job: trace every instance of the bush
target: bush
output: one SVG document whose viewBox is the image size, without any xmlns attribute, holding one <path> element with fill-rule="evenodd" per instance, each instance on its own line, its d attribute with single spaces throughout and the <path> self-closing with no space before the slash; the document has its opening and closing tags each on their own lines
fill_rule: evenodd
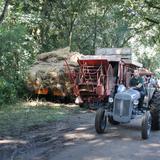
<svg viewBox="0 0 160 160">
<path fill-rule="evenodd" d="M 13 102 L 15 102 L 17 97 L 16 94 L 17 96 L 17 92 L 15 88 L 14 84 L 9 82 L 2 77 L 0 77 L 0 105 L 5 104 L 3 103 L 8 103 L 6 104 Z"/>
<path fill-rule="evenodd" d="M 9 26 L 3 25 L 1 26 L 0 27 L 0 41 L 3 42 L 0 46 L 0 105 L 6 103 L 12 103 L 16 101 L 18 97 L 22 98 L 25 94 L 25 84 L 24 86 L 25 73 L 29 66 L 29 65 L 33 63 L 37 50 L 36 45 L 34 40 L 29 34 L 29 33 L 25 27 L 25 26 L 21 25 Z"/>
</svg>

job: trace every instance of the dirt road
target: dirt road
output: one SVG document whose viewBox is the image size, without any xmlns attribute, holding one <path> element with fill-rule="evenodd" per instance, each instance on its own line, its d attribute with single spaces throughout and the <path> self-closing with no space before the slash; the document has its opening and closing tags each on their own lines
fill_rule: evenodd
<svg viewBox="0 0 160 160">
<path fill-rule="evenodd" d="M 17 139 L 10 137 L 1 137 L 0 142 L 0 160 L 65 160 L 118 160 L 156 160 L 160 160 L 160 131 L 156 132 L 152 132 L 150 139 L 146 140 L 141 140 L 140 120 L 134 121 L 130 124 L 118 126 L 109 126 L 105 134 L 98 135 L 95 131 L 94 127 L 94 123 L 95 113 L 90 111 L 83 111 L 80 113 L 69 116 L 63 121 L 58 121 L 42 127 L 35 126 L 28 131 L 28 133 L 24 133 Z"/>
</svg>

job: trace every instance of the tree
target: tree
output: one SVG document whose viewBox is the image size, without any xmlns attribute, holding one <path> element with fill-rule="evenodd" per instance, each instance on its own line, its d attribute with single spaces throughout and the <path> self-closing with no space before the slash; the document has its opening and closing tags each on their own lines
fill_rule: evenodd
<svg viewBox="0 0 160 160">
<path fill-rule="evenodd" d="M 24 0 L 26 1 L 18 0 L 0 0 L 0 40 L 4 42 L 0 47 L 0 72 L 6 82 L 11 82 L 16 89 L 16 81 L 23 81 L 25 71 L 27 67 L 33 63 L 36 55 L 42 52 L 46 52 L 54 49 L 69 46 L 72 51 L 78 51 L 84 54 L 94 54 L 97 47 L 131 47 L 143 64 L 153 70 L 160 66 L 156 58 L 159 57 L 160 49 L 160 19 L 159 14 L 160 4 L 160 0 L 117 0 L 49 0 Z M 150 48 L 154 54 L 150 57 L 150 51 L 145 50 L 145 48 Z"/>
<path fill-rule="evenodd" d="M 136 53 L 139 58 L 144 64 L 147 67 L 153 70 L 154 69 L 159 66 L 159 62 L 156 61 L 156 57 L 159 57 L 160 51 L 160 22 L 159 12 L 160 6 L 160 1 L 158 0 L 139 0 L 141 1 L 132 0 L 134 1 L 126 0 L 124 9 L 123 9 L 125 17 L 126 18 L 129 25 L 129 27 L 132 31 L 133 35 L 133 38 L 129 41 L 130 45 Z M 147 47 L 151 48 L 152 52 L 152 56 L 150 56 L 151 53 L 145 51 L 145 48 L 149 48 Z M 152 66 L 150 63 L 150 62 L 156 65 Z"/>
<path fill-rule="evenodd" d="M 2 8 L 2 12 L 0 16 L 0 25 L 2 23 L 5 17 L 5 15 L 7 11 L 8 5 L 9 7 L 10 0 L 5 0 L 3 10 Z M 0 4 L 2 3 L 1 1 Z"/>
</svg>

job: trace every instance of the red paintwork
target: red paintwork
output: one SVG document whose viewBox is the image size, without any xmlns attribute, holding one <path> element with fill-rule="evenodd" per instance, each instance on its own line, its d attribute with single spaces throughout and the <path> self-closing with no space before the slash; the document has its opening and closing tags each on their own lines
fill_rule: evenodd
<svg viewBox="0 0 160 160">
<path fill-rule="evenodd" d="M 70 71 L 70 69 L 67 70 L 69 70 L 69 74 L 70 80 L 73 86 L 73 91 L 75 96 L 80 99 L 78 102 L 84 103 L 87 102 L 89 103 L 103 101 L 110 95 L 114 88 L 116 84 L 122 83 L 126 85 L 127 86 L 130 74 L 129 73 L 128 68 L 133 68 L 133 66 L 128 64 L 126 64 L 122 61 L 109 61 L 106 59 L 79 59 L 78 61 L 79 67 L 79 71 L 75 73 Z M 112 65 L 116 68 L 116 65 L 118 65 L 118 71 L 113 70 Z M 117 75 L 114 74 L 115 71 Z M 114 75 L 115 77 L 112 76 Z"/>
<path fill-rule="evenodd" d="M 93 102 L 99 100 L 104 100 L 104 98 L 110 94 L 110 89 L 108 83 L 108 69 L 111 67 L 106 59 L 87 59 L 85 60 L 78 60 L 79 65 L 79 69 L 80 69 L 78 74 L 77 77 L 79 79 L 79 83 L 77 84 L 76 85 L 79 91 L 79 96 L 82 98 L 83 102 Z"/>
<path fill-rule="evenodd" d="M 106 59 L 99 59 L 101 60 L 97 59 L 99 60 L 95 60 L 91 59 L 93 60 L 78 60 L 79 65 L 84 65 L 82 64 L 91 65 L 100 65 L 98 64 L 107 65 L 108 67 L 109 63 Z"/>
</svg>

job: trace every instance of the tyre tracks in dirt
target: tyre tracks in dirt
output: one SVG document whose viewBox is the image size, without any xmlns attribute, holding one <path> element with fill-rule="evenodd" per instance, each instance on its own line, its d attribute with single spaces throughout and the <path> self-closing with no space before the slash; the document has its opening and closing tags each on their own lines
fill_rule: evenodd
<svg viewBox="0 0 160 160">
<path fill-rule="evenodd" d="M 52 123 L 50 123 L 44 126 L 33 126 L 29 128 L 27 132 L 22 133 L 18 138 L 8 137 L 1 137 L 0 139 L 0 160 L 15 160 L 19 159 L 26 160 L 45 160 L 56 155 L 60 152 L 66 148 L 70 146 L 77 145 L 78 143 L 82 143 L 87 140 L 93 139 L 94 138 L 91 134 L 90 130 L 91 130 L 95 129 L 92 127 L 93 123 L 94 115 L 96 113 L 89 111 L 83 111 L 82 113 L 74 114 L 73 114 L 69 116 L 64 120 L 56 121 Z"/>
</svg>

